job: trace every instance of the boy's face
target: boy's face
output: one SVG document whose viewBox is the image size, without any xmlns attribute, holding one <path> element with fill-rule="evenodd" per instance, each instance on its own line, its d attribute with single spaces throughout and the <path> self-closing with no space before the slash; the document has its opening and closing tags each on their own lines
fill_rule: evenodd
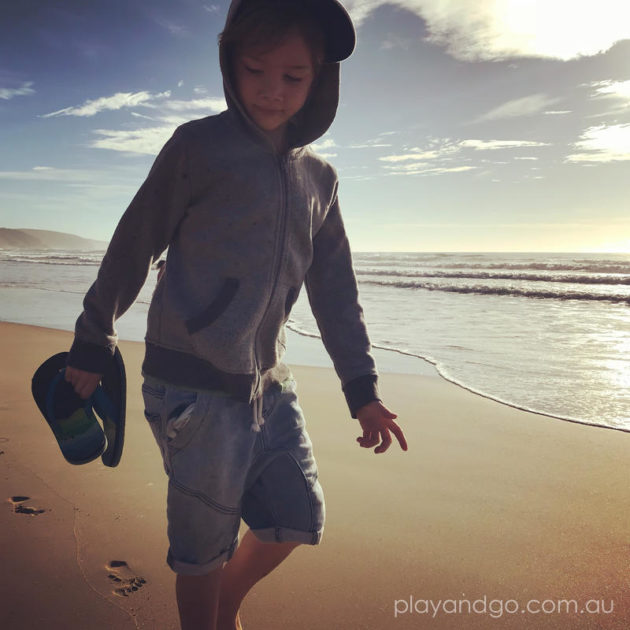
<svg viewBox="0 0 630 630">
<path fill-rule="evenodd" d="M 313 62 L 311 53 L 303 39 L 298 33 L 290 33 L 280 45 L 270 50 L 246 49 L 236 56 L 234 74 L 237 92 L 240 102 L 254 122 L 274 141 L 283 138 L 289 119 L 299 111 L 306 101 L 314 78 Z"/>
</svg>

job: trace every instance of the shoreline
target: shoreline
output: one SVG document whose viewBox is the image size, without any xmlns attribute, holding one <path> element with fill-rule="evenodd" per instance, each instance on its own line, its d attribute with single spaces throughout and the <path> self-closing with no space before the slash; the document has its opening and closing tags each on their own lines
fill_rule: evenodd
<svg viewBox="0 0 630 630">
<path fill-rule="evenodd" d="M 447 375 L 444 368 L 437 362 L 421 355 L 408 352 L 395 348 L 389 348 L 379 345 L 373 344 L 372 349 L 375 356 L 379 373 L 406 374 L 418 374 L 437 377 L 462 389 L 473 394 L 511 408 L 551 419 L 597 428 L 630 433 L 630 428 L 619 427 L 587 421 L 537 410 L 505 400 L 486 392 L 474 388 Z M 395 355 L 400 355 L 405 358 L 419 363 L 414 369 L 406 370 L 389 369 L 381 370 L 381 362 L 387 366 L 391 365 L 389 361 L 381 361 L 377 359 Z M 308 333 L 299 331 L 287 326 L 287 332 L 296 337 L 307 338 L 321 342 L 321 338 Z M 328 366 L 332 367 L 332 363 L 328 360 Z M 310 363 L 302 364 L 297 365 L 311 365 Z M 406 364 L 411 367 L 411 363 Z"/>
<path fill-rule="evenodd" d="M 477 396 L 511 408 L 555 420 L 624 433 L 630 433 L 630 428 L 619 427 L 592 422 L 537 410 L 505 400 L 469 386 L 447 375 L 439 364 L 425 357 L 398 349 L 373 345 L 373 350 L 379 374 L 413 374 L 437 378 L 460 388 Z M 320 337 L 287 326 L 288 345 L 284 361 L 293 365 L 307 367 L 325 367 L 333 370 L 332 363 L 326 352 Z M 5 323 L 39 328 L 52 331 L 72 332 L 73 328 L 55 328 L 33 324 L 0 320 L 0 325 Z M 143 341 L 122 336 L 119 341 L 144 344 Z"/>
</svg>

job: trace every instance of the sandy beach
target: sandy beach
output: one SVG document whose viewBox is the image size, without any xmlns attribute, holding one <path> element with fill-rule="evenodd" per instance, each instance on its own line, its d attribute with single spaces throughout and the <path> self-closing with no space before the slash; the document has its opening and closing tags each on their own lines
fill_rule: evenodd
<svg viewBox="0 0 630 630">
<path fill-rule="evenodd" d="M 349 418 L 337 378 L 331 369 L 295 366 L 294 370 L 327 501 L 327 524 L 321 547 L 297 549 L 281 568 L 257 586 L 241 611 L 245 630 L 319 629 L 498 628 L 628 628 L 630 624 L 630 434 L 565 422 L 520 411 L 473 394 L 434 376 L 384 374 L 380 380 L 384 402 L 397 413 L 410 443 L 407 454 L 395 446 L 379 457 L 357 446 L 358 424 Z M 70 333 L 29 326 L 1 323 L 2 369 L 0 411 L 0 482 L 4 506 L 0 512 L 0 628 L 5 629 L 174 629 L 178 627 L 172 574 L 166 563 L 165 477 L 158 451 L 143 416 L 139 382 L 143 344 L 120 342 L 128 373 L 128 417 L 125 449 L 120 467 L 108 469 L 98 461 L 78 468 L 66 463 L 30 395 L 30 380 L 35 369 L 46 357 L 70 347 Z"/>
</svg>

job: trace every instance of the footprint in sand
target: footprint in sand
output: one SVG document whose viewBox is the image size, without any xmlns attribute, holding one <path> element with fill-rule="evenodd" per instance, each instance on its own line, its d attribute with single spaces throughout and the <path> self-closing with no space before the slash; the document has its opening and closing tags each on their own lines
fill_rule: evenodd
<svg viewBox="0 0 630 630">
<path fill-rule="evenodd" d="M 19 513 L 34 516 L 44 513 L 46 510 L 23 505 L 24 502 L 29 500 L 30 497 L 21 495 L 17 495 L 9 498 L 8 500 L 13 506 L 15 513 Z"/>
<path fill-rule="evenodd" d="M 116 588 L 114 589 L 113 593 L 122 597 L 127 597 L 134 592 L 138 591 L 147 581 L 142 577 L 134 575 L 126 562 L 121 560 L 113 560 L 106 564 L 106 568 L 109 572 L 108 577 Z"/>
</svg>

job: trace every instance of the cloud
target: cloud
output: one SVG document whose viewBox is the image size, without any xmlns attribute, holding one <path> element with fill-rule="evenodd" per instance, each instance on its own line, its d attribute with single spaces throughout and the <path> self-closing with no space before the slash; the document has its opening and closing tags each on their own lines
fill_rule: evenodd
<svg viewBox="0 0 630 630">
<path fill-rule="evenodd" d="M 511 100 L 504 103 L 477 118 L 474 122 L 481 122 L 532 115 L 540 112 L 549 106 L 559 101 L 559 98 L 552 98 L 539 93 L 517 99 Z"/>
<path fill-rule="evenodd" d="M 378 157 L 379 161 L 391 164 L 398 164 L 402 162 L 413 162 L 442 161 L 449 160 L 464 149 L 483 150 L 515 149 L 548 146 L 548 143 L 532 141 L 514 140 L 491 140 L 469 139 L 455 141 L 448 139 L 434 139 L 429 143 L 436 147 L 425 151 L 416 147 L 404 153 Z M 395 168 L 387 166 L 385 168 Z"/>
<path fill-rule="evenodd" d="M 144 115 L 137 112 L 131 112 L 131 116 L 135 117 L 136 118 L 140 118 L 153 121 L 157 119 L 154 117 Z"/>
<path fill-rule="evenodd" d="M 549 143 L 533 141 L 509 140 L 488 140 L 468 139 L 460 142 L 459 145 L 464 148 L 471 148 L 477 150 L 489 150 L 506 149 L 528 147 L 534 147 L 549 146 Z"/>
<path fill-rule="evenodd" d="M 356 26 L 359 26 L 371 13 L 383 5 L 392 4 L 386 0 L 348 0 L 343 3 L 349 12 Z"/>
<path fill-rule="evenodd" d="M 436 175 L 440 174 L 466 172 L 475 169 L 478 167 L 465 165 L 452 167 L 446 166 L 432 166 L 421 163 L 413 164 L 401 166 L 386 166 L 386 168 L 391 169 L 388 175 Z"/>
<path fill-rule="evenodd" d="M 494 165 L 499 164 L 509 164 L 511 160 L 498 162 L 495 160 L 481 159 L 474 154 L 480 151 L 492 151 L 504 149 L 516 149 L 549 146 L 548 143 L 524 140 L 492 140 L 470 139 L 459 140 L 450 138 L 428 138 L 426 151 L 419 147 L 412 147 L 401 153 L 384 156 L 378 158 L 381 165 L 387 175 L 407 175 L 428 174 L 435 175 L 449 173 L 467 172 L 482 167 L 484 162 L 489 162 Z M 521 158 L 525 160 L 538 160 L 534 156 Z"/>
<path fill-rule="evenodd" d="M 593 100 L 598 100 L 606 103 L 606 111 L 593 115 L 594 119 L 603 116 L 616 116 L 627 113 L 630 106 L 630 81 L 598 81 L 589 85 L 592 91 L 591 94 Z"/>
<path fill-rule="evenodd" d="M 584 131 L 574 146 L 577 152 L 566 157 L 568 162 L 579 163 L 606 163 L 616 161 L 625 161 L 630 160 L 630 124 L 619 124 L 615 125 L 602 125 L 590 127 Z"/>
<path fill-rule="evenodd" d="M 485 61 L 524 57 L 538 57 L 568 60 L 583 56 L 592 56 L 610 49 L 616 42 L 630 38 L 630 5 L 622 0 L 585 0 L 578 2 L 563 0 L 547 0 L 543 3 L 519 0 L 477 0 L 473 2 L 458 0 L 398 0 L 394 3 L 389 0 L 348 0 L 347 5 L 355 21 L 360 24 L 376 9 L 384 5 L 392 5 L 409 10 L 426 21 L 429 41 L 444 47 L 455 58 L 466 61 Z"/>
<path fill-rule="evenodd" d="M 218 113 L 226 109 L 227 105 L 225 99 L 221 97 L 207 97 L 209 98 L 187 100 L 174 100 L 166 101 L 161 105 L 164 109 L 178 112 L 189 111 L 203 111 L 207 116 L 208 112 Z"/>
<path fill-rule="evenodd" d="M 46 181 L 65 182 L 72 181 L 76 182 L 81 181 L 89 182 L 94 180 L 95 173 L 87 170 L 73 169 L 63 169 L 47 166 L 34 166 L 31 170 L 15 171 L 0 171 L 0 179 L 5 179 L 23 181 Z"/>
<path fill-rule="evenodd" d="M 311 146 L 318 154 L 320 156 L 326 159 L 337 157 L 337 153 L 329 151 L 329 149 L 337 148 L 336 142 L 331 138 L 327 138 L 318 143 L 312 143 Z"/>
<path fill-rule="evenodd" d="M 610 80 L 606 81 L 602 81 L 591 84 L 591 86 L 595 88 L 595 94 L 601 96 L 618 98 L 630 101 L 630 80 L 622 81 L 613 81 Z"/>
<path fill-rule="evenodd" d="M 382 148 L 391 147 L 392 143 L 384 142 L 385 138 L 382 136 L 393 135 L 394 132 L 385 132 L 383 133 L 379 133 L 377 137 L 365 140 L 365 141 L 347 145 L 347 148 L 355 149 L 374 148 Z"/>
<path fill-rule="evenodd" d="M 173 133 L 175 125 L 165 125 L 163 126 L 132 130 L 116 130 L 98 129 L 92 132 L 101 137 L 90 144 L 91 148 L 105 149 L 122 152 L 146 155 L 156 155 Z"/>
<path fill-rule="evenodd" d="M 176 127 L 186 122 L 197 115 L 202 116 L 222 111 L 227 107 L 224 97 L 208 97 L 185 100 L 169 100 L 171 92 L 151 93 L 143 91 L 134 93 L 118 93 L 111 96 L 87 101 L 81 105 L 49 113 L 41 116 L 45 118 L 61 116 L 77 116 L 90 117 L 107 110 L 114 111 L 134 107 L 144 107 L 153 109 L 154 115 L 148 116 L 135 112 L 129 112 L 134 119 L 154 121 L 154 126 L 134 129 L 96 129 L 92 131 L 97 137 L 88 145 L 92 148 L 147 155 L 156 155 Z"/>
<path fill-rule="evenodd" d="M 149 116 L 133 111 L 129 113 L 132 119 L 153 121 L 153 126 L 130 129 L 128 120 L 126 129 L 109 129 L 99 128 L 92 131 L 97 137 L 88 146 L 92 148 L 147 155 L 155 155 L 177 127 L 193 118 L 223 111 L 227 107 L 224 97 L 209 97 L 186 100 L 170 100 L 171 91 L 153 94 L 145 91 L 133 93 L 118 93 L 112 96 L 87 101 L 81 105 L 45 114 L 45 118 L 60 116 L 77 116 L 90 117 L 107 110 L 113 111 L 135 107 L 151 108 L 153 116 Z"/>
<path fill-rule="evenodd" d="M 409 161 L 428 160 L 436 158 L 441 154 L 437 151 L 426 151 L 424 152 L 415 152 L 407 153 L 396 155 L 392 155 L 381 157 L 380 156 L 379 160 L 385 162 L 393 162 L 395 163 L 405 161 Z"/>
<path fill-rule="evenodd" d="M 166 18 L 159 16 L 154 16 L 154 21 L 160 26 L 176 37 L 185 37 L 189 35 L 188 29 L 180 24 L 174 22 Z"/>
<path fill-rule="evenodd" d="M 31 95 L 35 94 L 35 90 L 32 88 L 33 82 L 24 82 L 21 87 L 17 88 L 0 88 L 0 99 L 9 100 L 17 96 L 24 96 Z"/>
<path fill-rule="evenodd" d="M 154 94 L 144 91 L 133 93 L 117 93 L 112 96 L 85 101 L 81 106 L 69 107 L 42 115 L 41 118 L 47 118 L 61 116 L 69 116 L 90 117 L 107 110 L 119 110 L 123 108 L 135 107 L 139 106 L 150 107 L 154 106 L 153 101 L 167 98 L 171 95 L 170 91 Z"/>
<path fill-rule="evenodd" d="M 328 149 L 337 147 L 337 146 L 334 140 L 330 138 L 328 138 L 316 143 L 312 143 L 311 146 L 314 150 L 321 154 L 320 152 Z"/>
<path fill-rule="evenodd" d="M 382 42 L 380 48 L 384 50 L 390 50 L 398 48 L 405 50 L 409 48 L 413 40 L 408 38 L 404 38 L 394 33 L 387 33 L 386 37 Z"/>
<path fill-rule="evenodd" d="M 630 80 L 621 81 L 609 80 L 603 80 L 581 85 L 589 90 L 589 95 L 592 101 L 600 111 L 590 115 L 589 118 L 606 118 L 611 122 L 619 122 L 614 118 L 625 115 L 630 112 Z"/>
<path fill-rule="evenodd" d="M 394 170 L 399 173 L 402 173 L 416 171 L 420 169 L 431 168 L 429 164 L 425 162 L 417 162 L 410 164 L 396 164 L 392 165 L 388 164 L 383 167 L 389 170 Z"/>
<path fill-rule="evenodd" d="M 379 148 L 390 147 L 393 145 L 389 143 L 381 143 L 373 141 L 369 141 L 364 144 L 360 144 L 348 145 L 348 148 L 356 149 L 371 148 Z"/>
</svg>

